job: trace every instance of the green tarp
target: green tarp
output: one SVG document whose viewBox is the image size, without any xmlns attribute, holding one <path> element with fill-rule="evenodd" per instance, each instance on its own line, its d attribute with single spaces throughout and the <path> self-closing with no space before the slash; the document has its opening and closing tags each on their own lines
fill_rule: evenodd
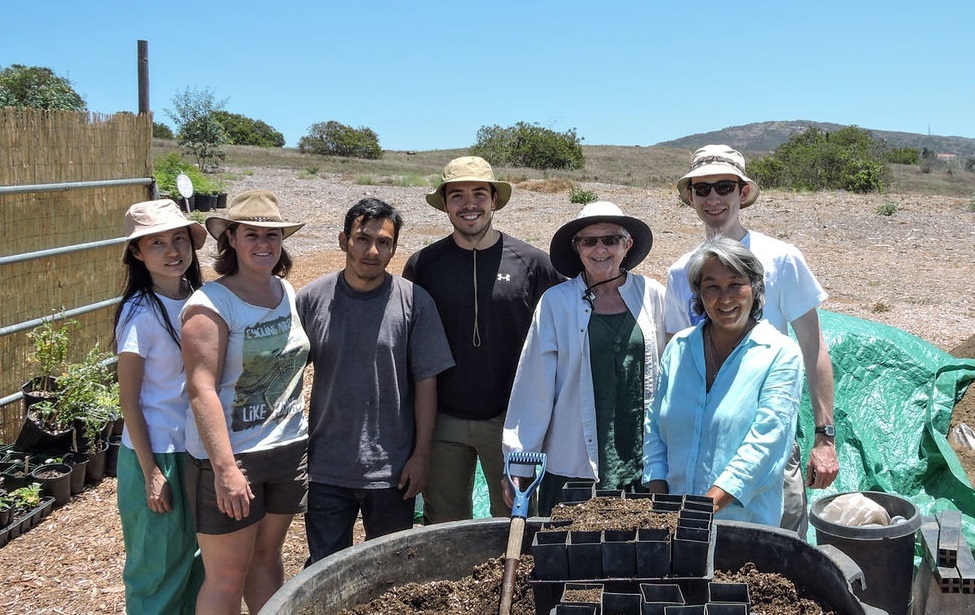
<svg viewBox="0 0 975 615">
<path fill-rule="evenodd" d="M 975 361 L 958 359 L 917 337 L 895 328 L 865 320 L 820 310 L 821 324 L 834 368 L 836 444 L 841 467 L 839 476 L 829 490 L 809 490 L 810 503 L 822 497 L 840 492 L 875 490 L 899 495 L 912 501 L 924 515 L 945 509 L 959 509 L 963 514 L 963 530 L 970 545 L 975 545 L 975 491 L 970 487 L 956 455 L 945 440 L 953 408 L 975 377 Z M 805 456 L 811 447 L 814 427 L 808 391 L 804 391 L 800 412 L 799 437 Z M 489 503 L 483 476 L 478 470 L 475 483 L 475 518 L 488 517 Z"/>
<path fill-rule="evenodd" d="M 924 515 L 946 509 L 959 509 L 963 514 L 964 532 L 969 543 L 975 545 L 975 495 L 955 454 L 945 439 L 953 408 L 975 377 L 975 361 L 956 358 L 917 337 L 895 328 L 865 320 L 820 310 L 821 324 L 834 368 L 836 443 L 841 469 L 837 480 L 828 490 L 809 490 L 810 501 L 838 492 L 874 490 L 899 495 L 913 502 Z M 804 391 L 800 414 L 800 441 L 805 454 L 811 448 L 814 427 L 808 391 Z"/>
</svg>

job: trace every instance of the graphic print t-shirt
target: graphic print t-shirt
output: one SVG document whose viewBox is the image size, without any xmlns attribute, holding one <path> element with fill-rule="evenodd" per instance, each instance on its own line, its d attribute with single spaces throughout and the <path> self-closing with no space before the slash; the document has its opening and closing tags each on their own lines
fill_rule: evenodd
<svg viewBox="0 0 975 615">
<path fill-rule="evenodd" d="M 274 308 L 255 306 L 244 302 L 219 282 L 209 282 L 188 299 L 187 306 L 198 305 L 214 311 L 225 321 L 229 329 L 229 337 L 218 392 L 224 411 L 233 450 L 237 453 L 271 448 L 307 437 L 307 424 L 303 413 L 302 378 L 309 350 L 309 342 L 296 315 L 293 288 L 286 280 L 280 280 L 285 292 L 280 303 Z M 187 419 L 186 450 L 196 458 L 206 458 L 207 454 L 196 428 L 195 421 L 191 413 Z"/>
</svg>

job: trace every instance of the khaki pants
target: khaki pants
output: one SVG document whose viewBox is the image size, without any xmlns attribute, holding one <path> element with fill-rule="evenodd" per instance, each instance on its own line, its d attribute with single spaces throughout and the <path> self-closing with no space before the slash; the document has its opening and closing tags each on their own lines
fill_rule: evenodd
<svg viewBox="0 0 975 615">
<path fill-rule="evenodd" d="M 428 524 L 467 519 L 471 519 L 473 515 L 472 497 L 476 465 L 479 459 L 486 480 L 491 502 L 491 516 L 510 517 L 510 508 L 506 506 L 503 500 L 501 481 L 504 476 L 504 466 L 501 448 L 501 437 L 505 415 L 485 420 L 467 420 L 439 413 L 434 433 L 431 454 L 431 468 L 429 486 L 423 493 L 424 513 L 424 523 Z"/>
<path fill-rule="evenodd" d="M 786 465 L 783 489 L 783 516 L 779 526 L 796 532 L 802 540 L 806 541 L 808 530 L 808 505 L 802 468 L 800 451 L 798 442 L 794 442 L 792 454 Z"/>
</svg>

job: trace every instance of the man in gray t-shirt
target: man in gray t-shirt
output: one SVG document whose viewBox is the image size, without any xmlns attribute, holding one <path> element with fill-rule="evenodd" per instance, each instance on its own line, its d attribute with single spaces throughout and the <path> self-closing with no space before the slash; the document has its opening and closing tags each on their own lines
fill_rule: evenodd
<svg viewBox="0 0 975 615">
<path fill-rule="evenodd" d="M 455 365 L 432 297 L 423 289 L 385 270 L 395 251 L 402 220 L 398 212 L 383 201 L 367 197 L 352 207 L 346 215 L 344 231 L 339 235 L 339 245 L 346 254 L 346 269 L 324 276 L 302 288 L 296 297 L 297 309 L 311 345 L 309 360 L 315 368 L 309 412 L 309 497 L 306 527 L 311 563 L 351 545 L 353 526 L 361 510 L 367 540 L 412 527 L 416 495 L 426 488 L 430 470 L 430 449 L 436 414 L 436 375 Z"/>
</svg>

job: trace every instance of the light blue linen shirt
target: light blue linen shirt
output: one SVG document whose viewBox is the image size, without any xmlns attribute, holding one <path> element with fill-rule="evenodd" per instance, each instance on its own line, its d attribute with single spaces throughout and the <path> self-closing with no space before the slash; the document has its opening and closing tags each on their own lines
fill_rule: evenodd
<svg viewBox="0 0 975 615">
<path fill-rule="evenodd" d="M 653 480 L 667 480 L 670 493 L 703 495 L 714 484 L 734 497 L 735 501 L 718 512 L 714 517 L 778 526 L 783 512 L 783 472 L 792 451 L 803 379 L 803 365 L 798 345 L 765 321 L 757 324 L 734 350 L 719 369 L 710 391 L 706 393 L 703 323 L 678 333 L 666 347 L 661 362 L 660 383 L 646 421 L 644 441 L 644 485 Z"/>
<path fill-rule="evenodd" d="M 592 308 L 583 298 L 586 286 L 581 275 L 546 290 L 536 308 L 528 335 L 522 351 L 509 402 L 502 438 L 503 454 L 513 451 L 545 452 L 547 456 L 547 472 L 564 476 L 598 480 L 598 442 L 588 330 Z M 644 341 L 644 409 L 649 407 L 657 382 L 658 362 L 664 346 L 663 309 L 664 288 L 655 280 L 628 272 L 626 281 L 618 288 L 621 297 L 643 333 Z M 512 473 L 517 475 L 532 472 L 520 466 L 512 466 Z"/>
</svg>

